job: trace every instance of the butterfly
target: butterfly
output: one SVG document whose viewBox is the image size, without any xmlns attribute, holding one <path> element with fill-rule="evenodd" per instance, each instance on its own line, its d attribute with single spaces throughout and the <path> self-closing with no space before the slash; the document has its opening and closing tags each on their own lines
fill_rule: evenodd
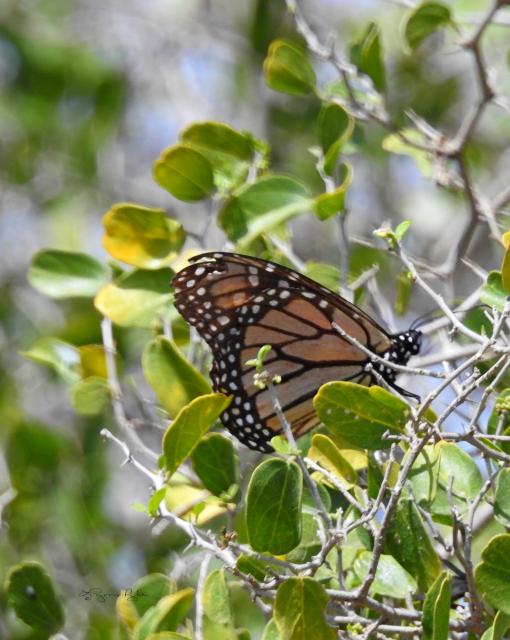
<svg viewBox="0 0 510 640">
<path fill-rule="evenodd" d="M 372 361 L 368 355 L 335 330 L 333 323 L 372 352 L 391 362 L 403 365 L 420 350 L 422 333 L 415 329 L 390 335 L 366 313 L 330 290 L 301 274 L 278 264 L 240 254 L 221 252 L 208 252 L 191 258 L 191 265 L 178 272 L 173 279 L 176 308 L 189 324 L 195 328 L 211 349 L 213 357 L 211 376 L 214 390 L 234 397 L 231 404 L 221 417 L 222 424 L 244 444 L 255 451 L 268 452 L 273 450 L 269 440 L 283 431 L 269 390 L 254 382 L 255 366 L 247 361 L 254 359 L 262 346 L 271 344 L 271 350 L 264 361 L 264 369 L 280 381 L 275 387 L 280 404 L 296 438 L 304 434 L 319 423 L 312 401 L 320 386 L 332 380 L 351 381 L 369 386 L 378 382 L 378 375 L 389 385 L 404 395 L 417 397 L 397 386 L 395 371 L 380 361 Z"/>
</svg>

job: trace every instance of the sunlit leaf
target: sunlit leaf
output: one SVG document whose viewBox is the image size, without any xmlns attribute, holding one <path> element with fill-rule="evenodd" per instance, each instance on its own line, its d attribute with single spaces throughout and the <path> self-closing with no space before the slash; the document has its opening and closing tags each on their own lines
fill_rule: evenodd
<svg viewBox="0 0 510 640">
<path fill-rule="evenodd" d="M 506 614 L 499 610 L 494 618 L 493 625 L 483 633 L 480 640 L 503 640 L 507 631 L 510 626 L 510 615 Z"/>
<path fill-rule="evenodd" d="M 185 238 L 185 233 L 181 223 L 167 216 L 165 210 L 149 208 L 129 203 L 121 203 L 113 206 L 104 216 L 103 221 L 105 232 L 103 239 L 103 246 L 111 256 L 125 263 L 138 267 L 148 269 L 157 269 L 166 266 L 174 260 L 183 245 Z"/>
<path fill-rule="evenodd" d="M 391 134 L 384 139 L 382 145 L 383 149 L 389 152 L 397 154 L 406 155 L 412 158 L 417 168 L 425 178 L 430 178 L 433 174 L 432 157 L 424 150 L 418 147 L 421 145 L 425 145 L 426 141 L 424 136 L 420 131 L 413 129 L 404 129 L 400 132 Z M 411 144 L 414 143 L 418 146 Z"/>
<path fill-rule="evenodd" d="M 281 640 L 281 637 L 279 633 L 278 628 L 274 619 L 275 618 L 271 618 L 265 627 L 262 635 L 261 640 Z"/>
<path fill-rule="evenodd" d="M 423 607 L 423 640 L 448 640 L 449 636 L 449 625 L 451 594 L 451 575 L 447 572 L 442 572 L 433 583 L 427 592 Z"/>
<path fill-rule="evenodd" d="M 328 626 L 325 620 L 325 611 L 328 600 L 324 587 L 315 580 L 308 577 L 291 577 L 282 583 L 278 588 L 274 605 L 274 618 L 281 640 L 333 640 L 336 636 L 334 630 Z"/>
<path fill-rule="evenodd" d="M 315 434 L 312 438 L 312 445 L 308 452 L 308 457 L 318 463 L 324 468 L 335 476 L 349 489 L 356 481 L 356 474 L 349 462 L 343 455 L 331 438 L 323 434 Z"/>
<path fill-rule="evenodd" d="M 202 437 L 220 416 L 231 402 L 231 397 L 226 397 L 218 392 L 198 397 L 182 408 L 174 420 L 167 429 L 163 438 L 163 450 L 165 457 L 165 467 L 171 475 L 178 467 L 193 451 Z"/>
<path fill-rule="evenodd" d="M 371 587 L 371 592 L 378 595 L 386 596 L 396 598 L 404 598 L 416 591 L 417 585 L 415 580 L 392 556 L 382 554 L 378 563 L 374 580 Z M 357 555 L 354 565 L 354 571 L 362 583 L 368 572 L 373 555 L 371 551 L 362 551 Z"/>
<path fill-rule="evenodd" d="M 440 456 L 439 475 L 439 479 L 445 488 L 451 487 L 452 493 L 455 497 L 473 499 L 477 497 L 483 486 L 483 480 L 479 469 L 476 463 L 469 454 L 454 443 L 442 442 L 435 445 Z"/>
<path fill-rule="evenodd" d="M 122 591 L 116 602 L 116 606 L 118 614 L 121 619 L 128 628 L 132 629 L 138 621 L 150 608 L 154 606 L 164 597 L 176 591 L 175 584 L 166 575 L 159 573 L 152 573 L 144 576 L 140 579 L 128 589 Z"/>
<path fill-rule="evenodd" d="M 182 132 L 181 141 L 199 151 L 209 162 L 213 171 L 215 185 L 218 189 L 225 190 L 233 188 L 245 179 L 254 155 L 254 142 L 250 135 L 238 132 L 227 124 L 209 121 L 194 123 Z"/>
<path fill-rule="evenodd" d="M 345 207 L 345 197 L 352 180 L 352 170 L 350 166 L 344 163 L 343 178 L 340 184 L 336 187 L 334 191 L 324 193 L 315 198 L 314 205 L 314 211 L 319 220 L 325 220 L 336 214 L 344 213 Z"/>
<path fill-rule="evenodd" d="M 282 39 L 271 42 L 264 64 L 264 72 L 267 84 L 274 90 L 293 95 L 303 96 L 313 91 L 315 87 L 316 79 L 315 73 L 305 52 L 297 45 Z"/>
<path fill-rule="evenodd" d="M 164 150 L 154 164 L 154 177 L 156 182 L 178 199 L 191 202 L 202 200 L 210 195 L 214 187 L 213 174 L 212 168 L 208 160 L 200 153 L 188 145 L 179 144 Z"/>
<path fill-rule="evenodd" d="M 247 245 L 262 233 L 271 231 L 274 227 L 288 221 L 293 217 L 310 209 L 312 201 L 305 186 L 296 180 L 283 176 L 267 176 L 241 189 L 228 201 L 219 214 L 219 223 L 232 241 L 241 240 L 243 245 Z"/>
<path fill-rule="evenodd" d="M 436 493 L 439 474 L 439 450 L 432 446 L 426 446 L 415 460 L 408 477 L 413 489 L 413 495 L 416 500 L 417 504 L 424 504 L 428 505 L 434 500 Z"/>
<path fill-rule="evenodd" d="M 334 291 L 338 291 L 340 283 L 340 270 L 336 266 L 325 263 L 316 262 L 312 261 L 308 261 L 305 266 L 304 274 L 308 277 L 322 285 Z"/>
<path fill-rule="evenodd" d="M 27 276 L 31 285 L 43 293 L 54 298 L 83 297 L 92 297 L 110 278 L 110 271 L 95 259 L 85 254 L 56 250 L 42 250 L 33 257 Z"/>
<path fill-rule="evenodd" d="M 28 351 L 21 352 L 23 356 L 52 368 L 66 383 L 73 383 L 80 379 L 79 371 L 80 357 L 79 350 L 74 346 L 56 338 L 48 337 L 41 337 L 32 345 Z"/>
<path fill-rule="evenodd" d="M 107 369 L 104 345 L 94 344 L 80 346 L 78 349 L 80 357 L 80 365 L 79 370 L 82 378 L 86 378 L 91 376 L 95 376 L 103 378 L 107 378 Z"/>
<path fill-rule="evenodd" d="M 145 347 L 142 359 L 143 371 L 146 379 L 154 390 L 159 401 L 169 414 L 170 418 L 174 418 L 181 409 L 195 398 L 211 392 L 210 386 L 206 380 L 184 357 L 173 341 L 167 339 L 162 336 L 158 336 Z"/>
<path fill-rule="evenodd" d="M 91 376 L 75 383 L 71 388 L 70 392 L 72 405 L 76 412 L 83 415 L 97 415 L 103 411 L 109 398 L 109 389 L 107 381 L 103 377 Z"/>
<path fill-rule="evenodd" d="M 322 422 L 326 425 L 333 435 L 341 438 L 351 444 L 362 448 L 375 449 L 389 448 L 391 441 L 382 438 L 386 432 L 397 433 L 402 430 L 409 416 L 409 408 L 406 403 L 387 391 L 377 386 L 367 387 L 349 382 L 331 382 L 322 386 L 314 399 L 314 406 Z"/>
<path fill-rule="evenodd" d="M 505 614 L 510 615 L 510 534 L 506 534 L 495 535 L 484 548 L 481 553 L 481 562 L 475 567 L 475 580 L 476 586 L 481 596 L 493 607 L 499 610 Z"/>
<path fill-rule="evenodd" d="M 152 633 L 163 631 L 174 631 L 181 623 L 193 604 L 194 592 L 193 588 L 187 588 L 162 597 L 157 603 L 146 611 L 133 629 L 133 640 L 147 640 Z"/>
<path fill-rule="evenodd" d="M 232 615 L 229 598 L 228 588 L 226 583 L 224 570 L 216 570 L 208 575 L 204 585 L 203 601 L 204 611 L 209 618 L 214 621 L 223 624 L 230 623 Z"/>
<path fill-rule="evenodd" d="M 499 311 L 503 311 L 508 295 L 508 293 L 503 285 L 501 272 L 495 271 L 491 271 L 488 275 L 487 279 L 480 292 L 480 301 L 485 304 L 491 307 L 495 307 Z"/>
<path fill-rule="evenodd" d="M 168 315 L 172 298 L 170 290 L 170 282 L 174 272 L 167 268 L 156 270 L 136 270 L 122 275 L 112 283 L 105 286 L 99 291 L 94 300 L 94 304 L 99 312 L 120 326 L 152 327 L 159 324 L 162 316 Z"/>
</svg>

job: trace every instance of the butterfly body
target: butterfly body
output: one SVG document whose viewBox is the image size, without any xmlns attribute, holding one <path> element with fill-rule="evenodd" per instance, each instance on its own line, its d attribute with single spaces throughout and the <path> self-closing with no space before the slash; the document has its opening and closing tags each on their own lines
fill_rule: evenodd
<svg viewBox="0 0 510 640">
<path fill-rule="evenodd" d="M 207 343 L 214 354 L 211 375 L 214 390 L 233 396 L 233 401 L 222 417 L 223 424 L 242 442 L 253 449 L 266 452 L 271 451 L 270 439 L 281 432 L 281 424 L 275 412 L 270 392 L 257 386 L 254 381 L 255 368 L 246 361 L 255 358 L 261 346 L 268 344 L 272 347 L 264 362 L 264 369 L 272 376 L 278 376 L 279 382 L 275 388 L 279 401 L 296 438 L 305 433 L 319 422 L 311 403 L 320 385 L 333 380 L 349 380 L 367 385 L 374 384 L 379 375 L 391 386 L 408 395 L 413 395 L 395 386 L 395 371 L 380 361 L 372 362 L 368 354 L 337 332 L 335 325 L 370 351 L 391 362 L 404 364 L 419 351 L 421 336 L 419 330 L 390 335 L 364 312 L 328 289 L 292 270 L 274 263 L 238 254 L 214 252 L 192 258 L 193 264 L 179 272 L 173 280 L 176 307 Z"/>
</svg>

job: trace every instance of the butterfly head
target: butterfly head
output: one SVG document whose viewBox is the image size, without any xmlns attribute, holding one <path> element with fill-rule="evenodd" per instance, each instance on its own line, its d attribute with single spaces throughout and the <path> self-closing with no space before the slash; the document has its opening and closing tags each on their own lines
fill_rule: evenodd
<svg viewBox="0 0 510 640">
<path fill-rule="evenodd" d="M 418 354 L 421 348 L 422 338 L 422 332 L 416 329 L 409 329 L 409 330 L 392 336 L 392 347 L 390 359 L 397 364 L 405 365 L 411 357 Z"/>
</svg>

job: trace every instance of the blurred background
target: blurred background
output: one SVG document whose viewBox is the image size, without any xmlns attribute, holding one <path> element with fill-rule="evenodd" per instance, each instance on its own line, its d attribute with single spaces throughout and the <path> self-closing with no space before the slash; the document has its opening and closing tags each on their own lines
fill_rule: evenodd
<svg viewBox="0 0 510 640">
<path fill-rule="evenodd" d="M 84 603 L 80 591 L 96 586 L 112 590 L 124 588 L 149 571 L 162 571 L 179 577 L 187 569 L 173 552 L 184 542 L 172 530 L 152 535 L 147 516 L 130 507 L 136 501 L 147 503 L 148 483 L 131 468 L 117 469 L 122 460 L 118 451 L 110 451 L 98 435 L 105 419 L 77 417 L 57 376 L 21 356 L 40 336 L 53 335 L 77 346 L 101 342 L 99 316 L 88 300 L 53 301 L 32 290 L 25 277 L 33 253 L 44 247 L 86 252 L 103 260 L 101 217 L 116 201 L 164 208 L 192 231 L 202 229 L 207 213 L 205 205 L 178 202 L 152 181 L 152 164 L 163 148 L 176 142 L 180 130 L 194 121 L 217 120 L 251 132 L 271 146 L 271 170 L 300 178 L 316 193 L 323 189 L 310 148 L 317 144 L 316 121 L 320 105 L 315 97 L 297 98 L 275 93 L 266 87 L 261 69 L 268 45 L 277 36 L 297 37 L 282 1 L 273 0 L 1 0 L 0 11 L 0 441 L 6 455 L 0 456 L 0 582 L 10 564 L 23 559 L 36 558 L 50 567 L 61 589 L 76 631 L 73 638 L 109 638 L 113 625 L 113 603 Z M 304 13 L 324 41 L 333 32 L 340 54 L 373 20 L 381 26 L 387 72 L 389 109 L 401 127 L 409 124 L 404 111 L 411 110 L 446 133 L 453 133 L 477 96 L 472 62 L 452 35 L 437 34 L 412 58 L 406 54 L 399 28 L 405 4 L 372 0 L 310 0 L 301 4 Z M 410 157 L 386 154 L 380 144 L 387 133 L 372 124 L 357 128 L 350 155 L 355 177 L 349 196 L 348 235 L 371 238 L 371 231 L 387 221 L 413 220 L 408 246 L 413 255 L 432 263 L 441 263 L 467 215 L 464 201 L 423 178 Z M 469 146 L 469 159 L 477 182 L 490 197 L 507 185 L 510 161 L 508 104 L 489 108 Z M 333 221 L 321 223 L 309 216 L 293 224 L 293 248 L 301 258 L 339 264 L 338 230 Z M 508 93 L 510 78 L 508 62 L 510 15 L 502 14 L 484 38 L 484 51 L 495 85 Z M 125 371 L 139 376 L 140 349 L 149 331 L 117 331 Z M 501 253 L 496 243 L 488 244 L 486 229 L 474 241 L 471 256 L 484 270 L 498 267 Z M 469 34 L 487 6 L 486 0 L 462 0 L 454 3 L 455 14 Z M 462 297 L 481 281 L 461 264 L 455 274 L 455 295 Z M 32 637 L 23 624 L 2 620 L 0 635 L 9 627 L 16 638 Z M 320 85 L 337 80 L 329 67 L 316 65 Z M 210 249 L 225 242 L 219 229 L 210 234 Z M 394 290 L 393 279 L 380 284 Z"/>
</svg>

